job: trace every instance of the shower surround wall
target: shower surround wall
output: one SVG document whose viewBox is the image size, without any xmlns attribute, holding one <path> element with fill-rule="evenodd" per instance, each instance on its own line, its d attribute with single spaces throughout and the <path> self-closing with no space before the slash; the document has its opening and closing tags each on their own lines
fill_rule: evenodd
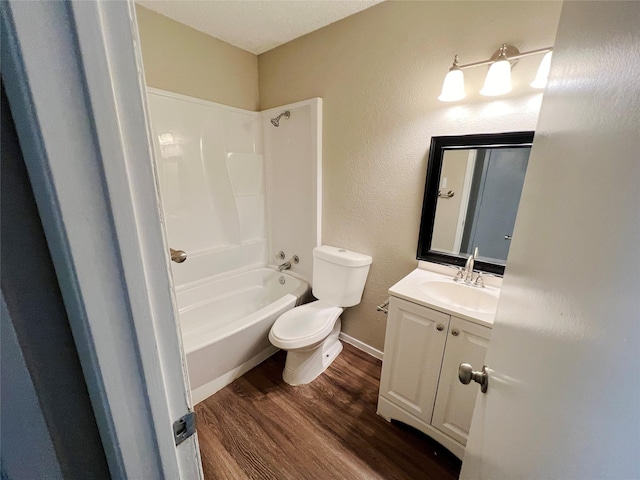
<svg viewBox="0 0 640 480">
<path fill-rule="evenodd" d="M 276 252 L 284 251 L 288 258 L 298 254 L 301 263 L 292 265 L 291 271 L 309 283 L 312 279 L 312 250 L 321 243 L 321 178 L 322 99 L 316 98 L 283 106 L 260 113 L 243 110 L 160 90 L 148 88 L 148 97 L 159 182 L 165 218 L 167 235 L 171 248 L 187 251 L 188 260 L 181 264 L 172 264 L 174 283 L 178 292 L 218 275 L 268 264 L 275 266 L 283 261 L 276 259 Z M 270 119 L 285 111 L 290 111 L 290 118 L 281 118 L 279 127 L 273 127 Z"/>
<path fill-rule="evenodd" d="M 155 89 L 148 89 L 148 99 L 155 146 L 157 167 L 168 238 L 171 248 L 187 251 L 188 260 L 181 264 L 172 264 L 174 281 L 178 291 L 202 280 L 231 271 L 266 264 L 267 239 L 265 221 L 265 205 L 262 136 L 260 114 Z"/>
<path fill-rule="evenodd" d="M 286 105 L 261 112 L 264 137 L 266 193 L 267 197 L 268 236 L 271 247 L 269 263 L 278 262 L 273 255 L 279 251 L 285 252 L 286 260 L 297 254 L 301 262 L 292 265 L 291 271 L 299 275 L 310 284 L 312 280 L 313 248 L 320 245 L 321 240 L 322 172 L 322 99 L 316 98 Z M 281 117 L 278 128 L 271 125 L 271 119 L 286 111 L 290 112 L 290 118 Z"/>
</svg>

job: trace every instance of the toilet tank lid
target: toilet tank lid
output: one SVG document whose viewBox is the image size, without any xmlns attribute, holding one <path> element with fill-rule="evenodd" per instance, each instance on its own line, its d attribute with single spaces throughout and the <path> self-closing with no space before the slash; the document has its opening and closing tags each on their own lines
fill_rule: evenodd
<svg viewBox="0 0 640 480">
<path fill-rule="evenodd" d="M 314 249 L 313 253 L 315 257 L 340 265 L 351 267 L 356 267 L 370 265 L 372 262 L 372 257 L 370 256 L 347 250 L 343 248 L 324 245 Z"/>
</svg>

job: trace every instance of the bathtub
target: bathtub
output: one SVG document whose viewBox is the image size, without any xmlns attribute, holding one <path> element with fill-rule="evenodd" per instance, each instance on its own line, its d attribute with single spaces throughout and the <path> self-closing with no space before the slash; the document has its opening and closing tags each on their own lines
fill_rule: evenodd
<svg viewBox="0 0 640 480">
<path fill-rule="evenodd" d="M 307 283 L 292 276 L 267 268 L 258 268 L 242 272 L 216 277 L 212 280 L 179 288 L 176 293 L 181 327 L 193 402 L 198 403 L 210 396 L 266 359 L 278 350 L 268 341 L 268 334 L 275 320 L 283 313 L 299 304 L 309 291 Z"/>
</svg>

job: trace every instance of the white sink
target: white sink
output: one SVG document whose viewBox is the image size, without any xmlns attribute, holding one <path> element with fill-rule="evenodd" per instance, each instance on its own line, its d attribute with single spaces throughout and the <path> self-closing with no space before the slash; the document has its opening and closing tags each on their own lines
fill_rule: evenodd
<svg viewBox="0 0 640 480">
<path fill-rule="evenodd" d="M 452 280 L 425 280 L 420 286 L 423 293 L 434 300 L 466 310 L 484 313 L 495 313 L 499 295 L 497 290 L 489 287 L 485 288 L 480 288 L 462 284 L 456 283 Z"/>
</svg>

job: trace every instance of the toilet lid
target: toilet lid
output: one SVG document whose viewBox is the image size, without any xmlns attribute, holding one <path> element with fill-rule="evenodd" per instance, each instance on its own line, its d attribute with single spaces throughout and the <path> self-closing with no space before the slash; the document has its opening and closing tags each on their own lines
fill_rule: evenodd
<svg viewBox="0 0 640 480">
<path fill-rule="evenodd" d="M 343 309 L 318 300 L 314 302 L 293 308 L 280 316 L 273 325 L 269 335 L 270 341 L 279 348 L 287 349 L 303 347 L 324 339 L 330 333 Z"/>
</svg>

